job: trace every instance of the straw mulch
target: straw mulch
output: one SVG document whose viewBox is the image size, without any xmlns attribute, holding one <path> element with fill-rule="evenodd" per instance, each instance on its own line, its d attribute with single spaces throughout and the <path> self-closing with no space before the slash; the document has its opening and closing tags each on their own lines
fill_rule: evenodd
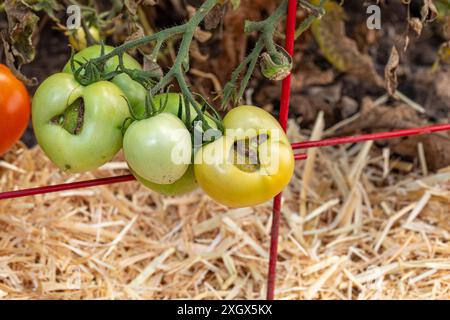
<svg viewBox="0 0 450 320">
<path fill-rule="evenodd" d="M 231 210 L 215 203 L 199 192 L 178 198 L 161 197 L 132 182 L 118 185 L 3 201 L 0 205 L 0 297 L 4 299 L 155 299 L 191 298 L 196 299 L 261 299 L 265 297 L 267 268 L 271 221 L 271 202 L 255 208 Z M 409 298 L 450 299 L 450 248 L 449 243 L 450 169 L 428 174 L 424 160 L 414 164 L 395 160 L 386 149 L 382 152 L 369 142 L 353 146 L 309 150 L 309 161 L 297 164 L 296 175 L 285 194 L 280 239 L 276 298 L 283 299 L 397 299 Z M 80 175 L 63 174 L 52 165 L 39 148 L 29 150 L 19 146 L 0 163 L 0 191 L 67 182 L 126 173 L 125 165 L 119 158 L 96 172 Z M 315 139 L 333 132 L 323 132 L 320 118 L 312 134 Z M 299 136 L 295 125 L 291 125 L 291 141 L 307 138 Z"/>
</svg>

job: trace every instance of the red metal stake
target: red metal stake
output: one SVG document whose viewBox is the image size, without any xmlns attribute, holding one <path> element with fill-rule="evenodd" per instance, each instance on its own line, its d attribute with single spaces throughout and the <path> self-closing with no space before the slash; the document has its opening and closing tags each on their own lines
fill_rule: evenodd
<svg viewBox="0 0 450 320">
<path fill-rule="evenodd" d="M 42 194 L 52 193 L 76 189 L 96 187 L 97 186 L 108 185 L 117 183 L 128 182 L 136 180 L 133 175 L 124 175 L 122 176 L 110 177 L 77 182 L 50 186 L 39 187 L 27 189 L 11 191 L 0 193 L 0 200 L 2 200 L 32 196 Z M 295 154 L 295 161 L 307 159 L 307 154 Z"/>
<path fill-rule="evenodd" d="M 446 131 L 450 130 L 450 124 L 437 124 L 439 125 L 434 125 L 417 128 L 408 129 L 374 133 L 355 136 L 352 136 L 333 138 L 315 141 L 307 141 L 295 143 L 292 144 L 293 149 L 305 149 L 317 147 L 333 146 L 336 145 L 360 142 L 372 140 L 381 140 L 400 137 L 429 134 L 442 131 Z"/>
<path fill-rule="evenodd" d="M 270 253 L 267 286 L 267 300 L 273 300 L 274 298 L 276 275 L 276 268 L 278 253 L 278 246 L 279 230 L 281 211 L 281 193 L 274 198 L 273 211 L 273 219 L 271 233 Z M 294 52 L 294 40 L 296 24 L 297 0 L 289 0 L 286 24 L 286 39 L 285 48 L 288 53 L 292 56 Z M 279 120 L 282 127 L 286 132 L 289 111 L 291 84 L 291 74 L 282 82 L 282 90 L 280 108 L 280 116 Z"/>
<path fill-rule="evenodd" d="M 303 153 L 301 154 L 296 154 L 294 157 L 296 161 L 302 160 L 306 160 L 307 158 L 307 154 L 303 154 Z"/>
<path fill-rule="evenodd" d="M 450 124 L 439 124 L 416 128 L 366 134 L 361 135 L 332 138 L 315 141 L 309 141 L 297 142 L 292 144 L 293 149 L 307 149 L 312 148 L 338 145 L 350 143 L 354 143 L 372 140 L 381 140 L 393 138 L 429 134 L 444 131 L 450 131 Z M 132 175 L 126 175 L 124 176 L 112 177 L 72 183 L 66 184 L 62 184 L 51 186 L 40 187 L 29 189 L 12 191 L 0 193 L 0 200 L 29 196 L 75 189 L 98 186 L 131 181 L 135 180 Z M 295 160 L 304 160 L 307 158 L 306 154 L 301 153 L 295 155 Z"/>
<path fill-rule="evenodd" d="M 123 176 L 111 177 L 99 179 L 70 183 L 66 184 L 62 184 L 51 186 L 40 187 L 22 190 L 12 191 L 0 193 L 0 200 L 16 198 L 29 196 L 41 194 L 52 193 L 69 190 L 76 189 L 93 187 L 103 185 L 113 184 L 117 183 L 133 181 L 135 180 L 134 176 L 130 175 L 125 175 Z"/>
</svg>

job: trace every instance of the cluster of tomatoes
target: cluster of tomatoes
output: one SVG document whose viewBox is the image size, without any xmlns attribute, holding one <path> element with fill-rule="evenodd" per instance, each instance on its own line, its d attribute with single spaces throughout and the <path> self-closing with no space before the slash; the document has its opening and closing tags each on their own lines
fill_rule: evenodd
<svg viewBox="0 0 450 320">
<path fill-rule="evenodd" d="M 226 115 L 221 124 L 225 130 L 218 135 L 215 129 L 209 143 L 196 144 L 194 135 L 186 124 L 186 107 L 193 119 L 198 118 L 194 106 L 187 106 L 181 94 L 170 92 L 153 97 L 152 105 L 164 106 L 160 112 L 146 117 L 146 89 L 123 72 L 108 81 L 100 81 L 87 85 L 77 83 L 69 62 L 61 73 L 53 74 L 40 85 L 33 99 L 32 108 L 33 127 L 39 144 L 50 159 L 61 169 L 73 173 L 83 172 L 95 169 L 111 160 L 122 147 L 130 170 L 143 185 L 162 194 L 176 196 L 191 192 L 200 186 L 207 194 L 219 203 L 232 207 L 242 207 L 256 205 L 267 201 L 280 192 L 288 184 L 294 169 L 294 158 L 292 148 L 278 121 L 265 111 L 254 106 L 241 106 L 233 109 Z M 91 46 L 75 54 L 74 61 L 84 61 L 98 57 L 102 50 L 100 46 Z M 141 64 L 125 53 L 121 60 L 126 69 L 142 70 Z M 120 60 L 116 56 L 105 63 L 105 72 L 116 71 Z M 218 126 L 206 112 L 204 119 L 213 129 Z M 113 47 L 104 47 L 104 53 L 110 52 Z M 203 135 L 209 134 L 198 130 Z"/>
</svg>

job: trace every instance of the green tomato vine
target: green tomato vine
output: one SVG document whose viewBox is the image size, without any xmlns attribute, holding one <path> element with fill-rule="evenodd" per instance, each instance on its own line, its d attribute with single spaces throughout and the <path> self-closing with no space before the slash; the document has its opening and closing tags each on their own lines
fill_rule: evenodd
<svg viewBox="0 0 450 320">
<path fill-rule="evenodd" d="M 199 95 L 192 93 L 184 75 L 189 71 L 189 54 L 191 43 L 201 23 L 212 9 L 218 4 L 220 0 L 206 0 L 197 10 L 190 20 L 184 24 L 172 27 L 153 34 L 127 42 L 106 54 L 102 49 L 102 54 L 97 58 L 85 62 L 71 60 L 71 64 L 76 80 L 82 84 L 87 85 L 100 80 L 108 80 L 124 72 L 148 90 L 147 104 L 151 104 L 152 97 L 161 92 L 175 79 L 178 83 L 186 106 L 192 105 L 197 114 L 196 119 L 192 119 L 189 107 L 184 108 L 186 124 L 191 133 L 195 128 L 194 121 L 202 121 L 203 130 L 212 129 L 205 119 L 206 111 L 211 116 L 220 131 L 224 130 L 221 117 L 214 107 L 203 98 L 198 102 Z M 286 17 L 288 0 L 283 0 L 277 9 L 267 19 L 260 21 L 247 21 L 244 30 L 247 34 L 258 32 L 259 37 L 254 47 L 248 56 L 238 65 L 224 89 L 221 105 L 225 107 L 232 102 L 236 105 L 242 98 L 257 65 L 261 57 L 262 71 L 263 75 L 271 79 L 279 80 L 287 76 L 292 68 L 292 58 L 279 46 L 275 44 L 276 30 L 281 20 Z M 176 59 L 168 72 L 163 75 L 155 71 L 131 70 L 124 67 L 122 60 L 124 53 L 128 50 L 152 43 L 155 43 L 151 58 L 152 63 L 157 64 L 157 58 L 164 43 L 174 36 L 182 36 Z M 310 13 L 308 17 L 299 28 L 297 36 L 307 29 L 314 19 L 323 15 L 324 0 L 317 7 L 304 0 L 299 0 L 299 5 Z M 116 56 L 119 58 L 119 67 L 113 72 L 107 73 L 103 72 L 106 61 Z M 160 112 L 165 108 L 147 105 L 147 116 L 151 116 Z"/>
</svg>

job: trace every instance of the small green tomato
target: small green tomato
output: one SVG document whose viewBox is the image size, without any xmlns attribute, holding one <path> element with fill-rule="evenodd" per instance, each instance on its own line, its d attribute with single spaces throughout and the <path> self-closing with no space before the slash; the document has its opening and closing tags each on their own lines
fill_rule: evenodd
<svg viewBox="0 0 450 320">
<path fill-rule="evenodd" d="M 152 183 L 159 184 L 171 184 L 179 180 L 186 172 L 191 162 L 192 154 L 192 144 L 190 134 L 181 120 L 169 113 L 162 113 L 153 117 L 132 123 L 128 128 L 124 137 L 124 149 L 125 157 L 129 165 L 130 169 L 140 177 Z"/>
</svg>

